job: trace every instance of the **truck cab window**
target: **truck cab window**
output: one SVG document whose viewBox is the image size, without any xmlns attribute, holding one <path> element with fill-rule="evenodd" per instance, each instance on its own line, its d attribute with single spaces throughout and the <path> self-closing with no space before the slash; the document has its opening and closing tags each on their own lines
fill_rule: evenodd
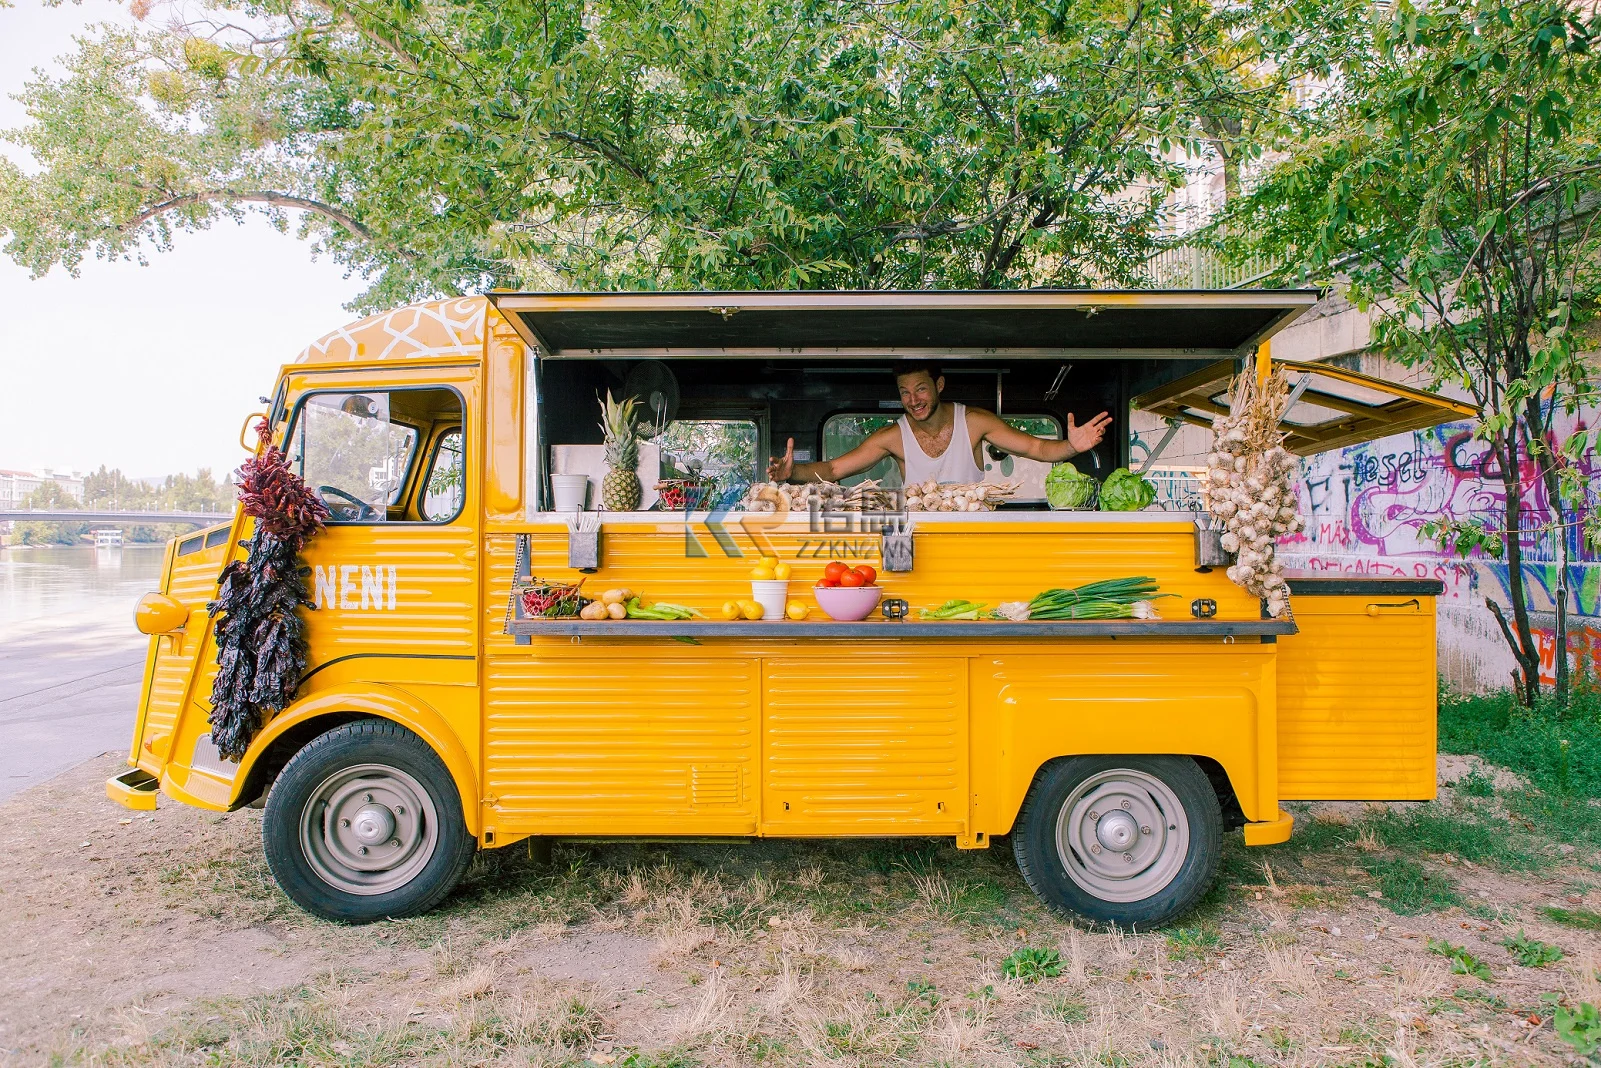
<svg viewBox="0 0 1601 1068">
<path fill-rule="evenodd" d="M 288 457 L 295 471 L 330 508 L 330 523 L 381 522 L 389 518 L 389 508 L 399 502 L 418 439 L 417 428 L 391 420 L 391 395 L 383 392 L 313 394 L 305 399 L 289 435 Z"/>
<path fill-rule="evenodd" d="M 426 474 L 419 509 L 422 518 L 431 522 L 445 523 L 455 518 L 460 512 L 464 499 L 464 477 L 465 471 L 462 430 L 456 427 L 440 436 Z"/>
</svg>

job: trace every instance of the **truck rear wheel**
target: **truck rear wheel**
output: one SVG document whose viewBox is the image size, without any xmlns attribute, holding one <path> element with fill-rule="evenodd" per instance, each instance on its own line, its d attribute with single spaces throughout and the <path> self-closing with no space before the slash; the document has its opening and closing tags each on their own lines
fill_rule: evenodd
<svg viewBox="0 0 1601 1068">
<path fill-rule="evenodd" d="M 1217 797 L 1206 775 L 1191 759 L 1165 756 L 1088 756 L 1063 759 L 1044 766 L 1031 786 L 1013 829 L 1013 846 L 1018 865 L 1031 890 L 1054 909 L 1095 923 L 1130 928 L 1154 928 L 1188 911 L 1208 891 L 1216 875 L 1221 851 L 1222 817 Z"/>
<path fill-rule="evenodd" d="M 427 743 L 400 725 L 381 720 L 360 720 L 324 733 L 295 754 L 275 780 L 265 807 L 263 834 L 267 862 L 281 889 L 302 908 L 326 919 L 358 923 L 422 913 L 435 906 L 453 889 L 471 861 L 476 843 L 465 827 L 459 795 L 449 771 Z"/>
</svg>

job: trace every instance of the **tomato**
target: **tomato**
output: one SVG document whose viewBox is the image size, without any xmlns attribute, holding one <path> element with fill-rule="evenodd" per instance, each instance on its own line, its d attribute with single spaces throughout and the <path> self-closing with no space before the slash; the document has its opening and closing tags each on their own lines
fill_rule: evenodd
<svg viewBox="0 0 1601 1068">
<path fill-rule="evenodd" d="M 829 580 L 833 580 L 837 583 L 850 568 L 847 564 L 837 561 L 832 561 L 824 568 L 824 577 Z"/>
<path fill-rule="evenodd" d="M 825 577 L 817 582 L 816 585 L 819 588 L 835 588 L 841 585 L 840 579 L 832 579 Z"/>
<path fill-rule="evenodd" d="M 871 586 L 875 584 L 877 574 L 874 568 L 865 564 L 855 566 L 853 570 L 862 577 L 864 586 Z"/>
<path fill-rule="evenodd" d="M 843 587 L 855 588 L 867 585 L 862 575 L 857 571 L 847 571 L 840 578 L 838 584 Z"/>
</svg>

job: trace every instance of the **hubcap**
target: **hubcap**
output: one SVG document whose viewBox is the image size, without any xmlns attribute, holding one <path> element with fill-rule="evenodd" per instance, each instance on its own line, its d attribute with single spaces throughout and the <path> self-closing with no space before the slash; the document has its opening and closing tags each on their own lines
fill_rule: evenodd
<svg viewBox="0 0 1601 1068">
<path fill-rule="evenodd" d="M 1189 828 L 1185 811 L 1170 787 L 1152 775 L 1131 769 L 1113 769 L 1092 775 L 1072 791 L 1062 805 L 1056 827 L 1058 855 L 1068 876 L 1081 888 L 1103 901 L 1128 902 L 1145 899 L 1160 891 L 1176 877 L 1189 851 Z"/>
<path fill-rule="evenodd" d="M 316 874 L 335 889 L 358 895 L 379 895 L 405 885 L 427 865 L 438 844 L 438 821 L 436 809 L 426 789 L 410 774 L 383 764 L 363 764 L 340 770 L 324 780 L 310 796 L 300 818 L 300 839 L 304 854 Z"/>
<path fill-rule="evenodd" d="M 1121 810 L 1116 810 L 1101 817 L 1096 823 L 1095 832 L 1096 838 L 1103 847 L 1120 852 L 1126 849 L 1134 840 L 1138 833 L 1138 825 L 1130 814 Z"/>
<path fill-rule="evenodd" d="M 389 839 L 395 830 L 396 822 L 394 813 L 387 807 L 375 804 L 368 804 L 359 809 L 353 821 L 353 832 L 356 839 L 370 846 Z"/>
</svg>

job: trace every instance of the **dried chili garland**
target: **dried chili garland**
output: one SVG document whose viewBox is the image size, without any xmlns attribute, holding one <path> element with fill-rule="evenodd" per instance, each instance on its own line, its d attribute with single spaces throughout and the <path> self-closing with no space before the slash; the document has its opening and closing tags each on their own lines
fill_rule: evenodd
<svg viewBox="0 0 1601 1068">
<path fill-rule="evenodd" d="M 264 448 L 239 469 L 239 502 L 244 513 L 256 521 L 245 559 L 230 562 L 221 573 L 217 598 L 208 604 L 208 614 L 218 618 L 215 629 L 218 671 L 212 688 L 211 737 L 223 758 L 239 761 L 260 728 L 292 700 L 304 669 L 307 649 L 301 607 L 316 608 L 304 585 L 309 569 L 300 563 L 299 554 L 309 538 L 322 529 L 329 514 L 326 506 L 290 468 L 285 454 L 267 441 L 270 429 L 264 419 L 255 428 Z"/>
</svg>

